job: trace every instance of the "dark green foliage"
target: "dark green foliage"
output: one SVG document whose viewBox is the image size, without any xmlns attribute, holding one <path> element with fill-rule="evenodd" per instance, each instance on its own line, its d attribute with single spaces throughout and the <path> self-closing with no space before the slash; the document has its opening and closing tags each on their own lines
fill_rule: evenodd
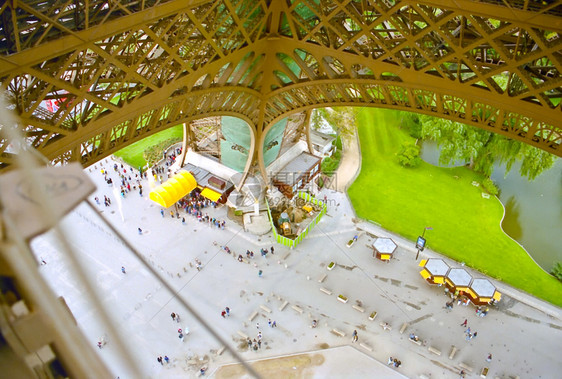
<svg viewBox="0 0 562 379">
<path fill-rule="evenodd" d="M 482 187 L 490 194 L 496 196 L 499 192 L 498 188 L 497 187 L 493 181 L 489 178 L 487 178 L 482 181 Z"/>
<path fill-rule="evenodd" d="M 334 151 L 331 157 L 326 157 L 321 163 L 321 172 L 328 176 L 332 176 L 339 166 L 341 159 L 341 150 L 337 150 L 335 151 Z"/>
<path fill-rule="evenodd" d="M 562 281 L 562 262 L 557 262 L 553 267 L 551 271 L 551 274 L 559 280 Z"/>
<path fill-rule="evenodd" d="M 449 120 L 423 115 L 419 117 L 422 127 L 422 136 L 437 142 L 441 151 L 439 162 L 445 165 L 455 162 L 466 162 L 470 168 L 487 176 L 491 176 L 496 161 L 506 165 L 506 175 L 516 161 L 521 161 L 520 174 L 532 180 L 553 165 L 556 157 L 548 152 L 515 140 L 471 126 Z"/>
<path fill-rule="evenodd" d="M 401 146 L 400 152 L 398 154 L 398 161 L 402 167 L 414 167 L 418 166 L 421 162 L 420 153 L 420 147 L 412 143 L 405 142 Z"/>
<path fill-rule="evenodd" d="M 335 139 L 333 143 L 337 150 L 340 151 L 341 151 L 343 147 L 342 144 L 341 136 L 338 135 L 336 139 Z"/>
<path fill-rule="evenodd" d="M 163 151 L 170 147 L 172 145 L 183 140 L 180 138 L 172 138 L 163 141 L 146 149 L 143 154 L 144 159 L 146 160 L 149 166 L 152 166 L 162 159 L 163 155 Z"/>
<path fill-rule="evenodd" d="M 422 138 L 422 123 L 418 115 L 414 113 L 408 112 L 400 112 L 400 127 L 406 130 L 411 137 L 418 139 Z"/>
</svg>

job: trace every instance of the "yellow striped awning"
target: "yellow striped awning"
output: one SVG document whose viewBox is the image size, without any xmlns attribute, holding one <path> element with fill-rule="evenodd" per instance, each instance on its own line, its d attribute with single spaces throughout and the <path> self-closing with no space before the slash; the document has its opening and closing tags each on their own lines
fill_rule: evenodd
<svg viewBox="0 0 562 379">
<path fill-rule="evenodd" d="M 149 197 L 151 200 L 166 208 L 171 206 L 183 197 L 191 192 L 197 185 L 195 178 L 194 178 L 190 172 L 182 171 L 158 187 L 154 190 L 150 192 Z"/>
<path fill-rule="evenodd" d="M 218 201 L 218 200 L 222 195 L 222 194 L 208 188 L 204 188 L 201 193 L 201 195 L 214 202 Z"/>
<path fill-rule="evenodd" d="M 428 271 L 424 269 L 425 270 L 420 271 L 420 275 L 425 279 L 427 280 L 431 275 Z"/>
<path fill-rule="evenodd" d="M 419 267 L 424 267 L 427 261 L 427 259 L 422 259 L 420 263 L 419 262 Z"/>
<path fill-rule="evenodd" d="M 444 282 L 444 278 L 442 277 L 434 277 L 433 280 L 435 284 L 443 284 Z"/>
<path fill-rule="evenodd" d="M 501 293 L 497 291 L 496 291 L 493 296 L 493 299 L 497 301 L 500 301 L 501 299 Z"/>
</svg>

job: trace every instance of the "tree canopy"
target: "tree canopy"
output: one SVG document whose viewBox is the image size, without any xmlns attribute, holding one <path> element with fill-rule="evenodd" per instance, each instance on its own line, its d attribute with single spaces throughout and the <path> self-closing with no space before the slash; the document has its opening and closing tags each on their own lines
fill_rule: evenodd
<svg viewBox="0 0 562 379">
<path fill-rule="evenodd" d="M 429 139 L 435 141 L 441 149 L 439 160 L 440 164 L 451 164 L 455 162 L 464 162 L 471 168 L 488 176 L 492 174 L 496 162 L 506 165 L 506 175 L 516 161 L 521 161 L 520 174 L 532 180 L 546 170 L 552 167 L 556 159 L 554 155 L 530 145 L 478 128 L 450 120 L 406 112 L 402 112 L 402 125 L 407 127 L 411 135 L 417 138 Z"/>
</svg>

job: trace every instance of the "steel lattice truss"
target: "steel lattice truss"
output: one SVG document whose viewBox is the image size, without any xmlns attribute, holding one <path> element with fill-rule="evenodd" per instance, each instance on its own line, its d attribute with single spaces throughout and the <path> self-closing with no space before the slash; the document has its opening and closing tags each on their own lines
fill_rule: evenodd
<svg viewBox="0 0 562 379">
<path fill-rule="evenodd" d="M 263 139 L 270 126 L 289 114 L 332 105 L 376 106 L 418 112 L 456 120 L 511 137 L 562 156 L 561 97 L 561 60 L 562 0 L 455 0 L 412 1 L 406 0 L 224 0 L 213 1 L 181 0 L 52 0 L 10 0 L 0 5 L 0 81 L 10 107 L 16 110 L 29 143 L 55 163 L 77 160 L 87 165 L 153 133 L 178 124 L 209 116 L 228 115 L 244 118 L 253 128 L 252 152 L 263 171 Z M 13 158 L 9 141 L 0 141 L 0 167 L 10 166 Z"/>
</svg>

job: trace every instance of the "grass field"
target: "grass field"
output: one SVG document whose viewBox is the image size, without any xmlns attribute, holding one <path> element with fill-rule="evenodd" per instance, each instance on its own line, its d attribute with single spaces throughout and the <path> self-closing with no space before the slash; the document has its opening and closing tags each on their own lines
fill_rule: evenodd
<svg viewBox="0 0 562 379">
<path fill-rule="evenodd" d="M 182 125 L 178 125 L 158 133 L 154 134 L 124 148 L 113 154 L 123 159 L 128 164 L 136 168 L 146 165 L 146 161 L 143 156 L 144 151 L 150 147 L 168 139 L 176 137 L 180 139 L 183 137 L 183 129 Z"/>
<path fill-rule="evenodd" d="M 470 185 L 474 181 L 482 182 L 483 177 L 463 167 L 451 168 L 440 168 L 424 162 L 417 168 L 404 168 L 398 164 L 396 155 L 403 141 L 414 141 L 406 132 L 396 127 L 399 123 L 398 112 L 372 108 L 362 108 L 356 117 L 361 146 L 362 160 L 361 173 L 349 189 L 348 193 L 359 217 L 377 222 L 384 228 L 397 233 L 414 241 L 423 231 L 425 227 L 433 227 L 425 233 L 428 247 L 504 282 L 562 307 L 562 283 L 543 271 L 520 246 L 503 232 L 500 226 L 503 213 L 502 204 L 495 198 L 483 199 L 481 187 Z"/>
</svg>

